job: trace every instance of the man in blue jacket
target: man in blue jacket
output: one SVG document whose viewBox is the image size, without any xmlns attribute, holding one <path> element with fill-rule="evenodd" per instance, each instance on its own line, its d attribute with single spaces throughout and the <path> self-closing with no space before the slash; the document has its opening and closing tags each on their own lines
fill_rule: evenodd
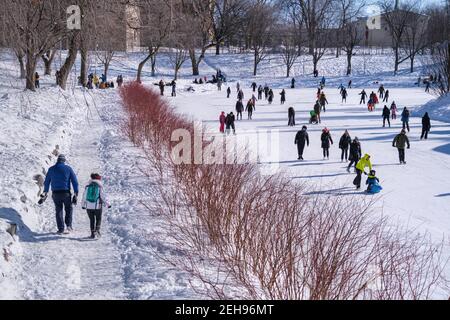
<svg viewBox="0 0 450 320">
<path fill-rule="evenodd" d="M 57 162 L 57 164 L 50 168 L 46 176 L 44 184 L 44 192 L 41 197 L 45 198 L 51 186 L 52 192 L 52 198 L 54 202 L 56 211 L 56 218 L 58 230 L 58 234 L 62 234 L 65 233 L 65 226 L 67 226 L 67 233 L 72 232 L 72 223 L 73 209 L 72 205 L 76 205 L 78 193 L 78 183 L 77 178 L 72 168 L 65 164 L 66 160 L 65 155 L 59 155 Z M 73 188 L 74 194 L 73 199 L 71 193 L 71 184 Z M 65 219 L 63 213 L 63 207 L 65 210 Z"/>
</svg>

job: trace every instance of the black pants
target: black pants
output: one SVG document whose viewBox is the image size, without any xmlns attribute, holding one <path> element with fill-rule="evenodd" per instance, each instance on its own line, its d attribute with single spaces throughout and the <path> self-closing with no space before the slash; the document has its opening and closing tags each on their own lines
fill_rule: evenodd
<svg viewBox="0 0 450 320">
<path fill-rule="evenodd" d="M 252 116 L 253 112 L 251 111 L 249 111 L 248 114 L 248 119 L 251 120 L 252 120 Z"/>
<path fill-rule="evenodd" d="M 100 231 L 102 218 L 102 211 L 101 209 L 99 210 L 87 210 L 87 213 L 89 217 L 90 221 L 90 227 L 92 232 L 99 231 Z"/>
<path fill-rule="evenodd" d="M 258 100 L 262 100 L 262 92 L 258 92 Z"/>
<path fill-rule="evenodd" d="M 356 157 L 352 156 L 349 164 L 348 169 L 350 169 L 354 164 L 355 168 L 356 170 L 356 166 L 360 159 L 358 158 L 360 157 Z"/>
<path fill-rule="evenodd" d="M 228 135 L 230 134 L 232 128 L 234 135 L 235 133 L 235 124 L 233 123 L 231 124 L 226 126 L 226 130 Z"/>
<path fill-rule="evenodd" d="M 56 220 L 59 233 L 65 231 L 65 226 L 72 229 L 73 211 L 71 194 L 70 192 L 58 193 L 53 192 L 52 197 L 55 206 L 56 214 Z M 65 210 L 65 218 L 63 213 Z"/>
<path fill-rule="evenodd" d="M 324 158 L 329 158 L 329 148 L 323 148 L 323 152 Z"/>
<path fill-rule="evenodd" d="M 410 130 L 409 121 L 403 121 L 403 129 L 407 129 L 408 132 L 410 132 Z"/>
<path fill-rule="evenodd" d="M 305 143 L 301 143 L 301 142 L 297 144 L 298 154 L 299 158 L 302 158 L 303 156 L 304 149 L 305 147 Z"/>
<path fill-rule="evenodd" d="M 386 117 L 385 115 L 383 118 L 383 127 L 387 126 L 386 125 L 386 120 L 388 123 L 389 127 L 391 127 L 390 118 L 389 116 Z"/>
<path fill-rule="evenodd" d="M 383 102 L 388 102 L 389 98 L 389 96 L 385 96 L 383 100 Z"/>
<path fill-rule="evenodd" d="M 428 139 L 428 135 L 430 131 L 430 129 L 427 129 L 423 128 L 422 131 L 421 139 Z"/>
<path fill-rule="evenodd" d="M 353 182 L 354 185 L 359 189 L 361 187 L 362 175 L 362 171 L 358 169 L 357 170 L 357 175 Z"/>
<path fill-rule="evenodd" d="M 366 99 L 365 98 L 361 98 L 360 103 L 361 104 L 366 104 Z"/>
<path fill-rule="evenodd" d="M 347 148 L 343 148 L 342 150 L 341 159 L 343 162 L 344 158 L 347 162 L 348 158 L 348 153 L 349 149 Z"/>
<path fill-rule="evenodd" d="M 399 155 L 399 161 L 402 162 L 400 163 L 405 162 L 405 149 L 398 149 Z"/>
<path fill-rule="evenodd" d="M 295 126 L 295 116 L 291 115 L 290 117 L 289 115 L 289 119 L 288 126 Z"/>
<path fill-rule="evenodd" d="M 239 117 L 242 121 L 242 111 L 237 111 L 237 120 L 239 120 Z"/>
</svg>

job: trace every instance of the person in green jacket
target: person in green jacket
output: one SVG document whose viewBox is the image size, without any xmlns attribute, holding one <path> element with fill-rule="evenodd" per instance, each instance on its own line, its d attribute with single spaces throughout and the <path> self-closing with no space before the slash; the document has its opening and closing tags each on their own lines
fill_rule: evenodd
<svg viewBox="0 0 450 320">
<path fill-rule="evenodd" d="M 372 171 L 371 156 L 367 154 L 366 153 L 362 159 L 357 163 L 356 167 L 357 175 L 353 182 L 357 189 L 358 191 L 361 187 L 361 183 L 362 177 L 363 172 L 366 176 L 365 168 L 368 167 L 370 171 L 371 169 Z"/>
<path fill-rule="evenodd" d="M 410 148 L 410 143 L 409 139 L 406 134 L 406 130 L 402 129 L 401 133 L 396 136 L 393 141 L 393 147 L 395 147 L 398 149 L 399 155 L 400 164 L 406 164 L 405 157 L 405 151 L 406 145 L 409 150 Z"/>
</svg>

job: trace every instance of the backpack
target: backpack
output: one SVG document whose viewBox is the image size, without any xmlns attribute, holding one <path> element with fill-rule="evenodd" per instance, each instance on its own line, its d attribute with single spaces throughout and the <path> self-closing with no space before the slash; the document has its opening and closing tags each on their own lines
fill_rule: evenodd
<svg viewBox="0 0 450 320">
<path fill-rule="evenodd" d="M 100 196 L 100 189 L 98 185 L 99 184 L 93 183 L 88 186 L 86 196 L 86 201 L 91 203 L 95 203 L 99 200 Z"/>
</svg>

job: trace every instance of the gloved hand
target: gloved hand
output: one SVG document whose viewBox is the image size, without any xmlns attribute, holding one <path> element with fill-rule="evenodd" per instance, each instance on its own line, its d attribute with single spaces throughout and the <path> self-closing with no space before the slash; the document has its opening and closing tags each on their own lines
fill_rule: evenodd
<svg viewBox="0 0 450 320">
<path fill-rule="evenodd" d="M 39 205 L 41 205 L 46 201 L 48 194 L 45 192 L 40 195 L 40 200 L 38 202 Z"/>
<path fill-rule="evenodd" d="M 72 199 L 72 203 L 73 205 L 77 205 L 77 194 L 75 194 Z"/>
<path fill-rule="evenodd" d="M 410 149 L 410 146 L 408 146 L 407 149 Z"/>
</svg>

